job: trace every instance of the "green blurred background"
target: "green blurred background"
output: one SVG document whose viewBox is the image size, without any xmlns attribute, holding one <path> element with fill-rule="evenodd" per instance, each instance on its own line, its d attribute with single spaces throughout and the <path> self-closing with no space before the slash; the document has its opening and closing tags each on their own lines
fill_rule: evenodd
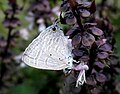
<svg viewBox="0 0 120 94">
<path fill-rule="evenodd" d="M 14 64 L 7 64 L 10 66 L 8 71 L 9 71 L 6 75 L 5 80 L 5 84 L 4 88 L 1 89 L 2 93 L 0 93 L 1 94 L 58 94 L 60 91 L 60 89 L 59 89 L 62 85 L 63 84 L 64 74 L 63 75 L 62 71 L 53 71 L 41 70 L 29 67 L 22 64 L 17 64 L 21 66 L 16 67 L 15 64 L 16 66 L 16 62 L 10 62 Z M 112 6 L 113 9 L 116 8 L 116 12 L 108 8 L 105 13 L 109 18 L 113 26 L 113 30 L 114 36 L 116 40 L 116 45 L 115 52 L 119 57 L 120 55 L 120 11 L 120 0 L 107 0 L 110 6 Z M 12 47 L 10 48 L 15 55 L 19 57 L 19 56 L 38 33 L 38 28 L 39 27 L 35 26 L 30 30 L 29 31 L 29 38 L 26 40 L 20 37 L 16 39 L 16 47 Z M 28 16 L 28 10 L 31 5 L 31 2 L 35 1 L 33 0 L 17 0 L 18 4 L 22 6 L 24 4 L 25 4 L 23 10 L 17 15 L 16 16 L 20 19 L 21 23 L 21 26 L 15 29 L 14 32 L 16 32 L 21 29 L 26 28 L 28 28 L 29 23 L 30 24 L 26 19 L 27 14 Z M 2 10 L 4 10 L 8 8 L 8 1 L 6 0 L 0 0 L 0 9 L 1 7 L 0 14 L 0 36 L 4 36 L 6 39 L 8 34 L 8 29 L 4 27 L 2 22 L 3 22 L 5 16 Z M 49 0 L 51 8 L 53 8 L 58 5 L 59 7 L 60 5 L 62 0 L 57 0 L 56 2 L 58 3 L 54 3 L 54 0 Z M 96 5 L 97 5 L 101 3 L 101 0 L 96 0 Z M 97 13 L 99 11 L 96 11 L 96 15 Z"/>
</svg>

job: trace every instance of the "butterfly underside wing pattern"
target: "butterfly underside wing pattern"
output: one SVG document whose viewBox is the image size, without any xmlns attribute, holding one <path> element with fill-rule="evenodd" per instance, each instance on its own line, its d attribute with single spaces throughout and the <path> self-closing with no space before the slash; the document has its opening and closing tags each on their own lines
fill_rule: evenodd
<svg viewBox="0 0 120 94">
<path fill-rule="evenodd" d="M 72 53 L 71 55 L 72 48 L 70 44 L 69 43 L 69 39 L 65 36 L 64 35 L 63 31 L 61 30 L 57 24 L 55 24 L 48 27 L 48 28 L 44 30 L 39 34 L 37 38 L 35 38 L 32 42 L 26 49 L 23 54 L 22 59 L 23 62 L 32 67 L 41 69 L 56 70 L 60 70 L 64 69 L 68 67 L 73 67 L 70 65 L 72 65 Z M 71 64 L 67 64 L 70 63 L 71 63 Z"/>
</svg>

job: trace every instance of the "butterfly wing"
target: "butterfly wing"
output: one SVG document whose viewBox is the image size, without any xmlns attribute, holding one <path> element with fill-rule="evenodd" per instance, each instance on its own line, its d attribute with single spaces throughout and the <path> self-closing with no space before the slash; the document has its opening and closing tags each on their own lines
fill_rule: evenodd
<svg viewBox="0 0 120 94">
<path fill-rule="evenodd" d="M 58 70 L 64 69 L 67 65 L 68 59 L 67 61 L 69 50 L 67 44 L 68 43 L 66 38 L 63 33 L 64 32 L 56 32 L 54 33 L 49 31 L 49 28 L 47 31 L 43 32 L 41 32 L 41 33 L 37 38 L 33 40 L 31 44 L 28 46 L 23 54 L 22 61 L 26 63 L 27 65 L 37 68 L 41 69 Z"/>
</svg>

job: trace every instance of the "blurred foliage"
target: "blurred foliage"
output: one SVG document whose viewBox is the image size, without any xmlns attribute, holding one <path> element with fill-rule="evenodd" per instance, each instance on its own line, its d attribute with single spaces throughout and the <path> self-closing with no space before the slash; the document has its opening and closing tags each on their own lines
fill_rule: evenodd
<svg viewBox="0 0 120 94">
<path fill-rule="evenodd" d="M 0 90 L 0 94 L 57 94 L 61 91 L 59 91 L 59 87 L 61 86 L 62 78 L 63 73 L 61 71 L 57 72 L 53 71 L 40 70 L 29 67 L 21 67 L 19 63 L 17 63 L 17 68 L 14 68 L 10 70 L 14 70 L 10 79 L 6 82 L 3 82 L 7 84 L 5 87 L 5 89 Z M 108 15 L 111 21 L 113 25 L 115 40 L 116 38 L 116 46 L 115 53 L 116 53 L 120 56 L 120 19 L 120 0 L 116 0 L 114 1 L 118 1 L 114 6 L 112 2 L 115 0 L 107 0 L 112 7 L 115 8 L 116 8 L 116 12 L 112 11 L 112 9 L 107 8 L 107 13 L 104 15 Z M 32 30 L 29 30 L 30 35 L 29 40 L 26 41 L 26 40 L 20 38 L 16 39 L 16 47 L 12 47 L 11 49 L 15 55 L 17 55 L 21 54 L 34 37 L 37 35 L 38 31 L 38 30 L 37 26 L 34 26 Z M 29 24 L 29 23 L 25 18 L 28 14 L 29 7 L 30 7 L 32 3 L 30 3 L 36 1 L 34 0 L 17 0 L 19 5 L 21 6 L 24 5 L 24 7 L 23 9 L 17 16 L 20 20 L 22 24 L 21 25 L 20 27 L 16 28 L 15 28 L 14 32 L 19 30 L 22 28 L 27 28 Z M 2 23 L 5 16 L 3 12 L 3 10 L 7 9 L 8 7 L 8 1 L 6 0 L 1 0 L 0 3 L 0 9 L 1 7 L 0 14 L 0 37 L 3 36 L 6 38 L 7 38 L 8 31 L 7 30 L 3 25 L 3 23 Z M 60 7 L 61 1 L 62 0 L 49 0 L 51 8 L 52 7 L 56 7 L 54 6 L 59 5 Z M 96 0 L 96 2 L 99 6 L 99 2 L 100 4 L 102 0 Z M 12 82 L 13 80 L 14 84 L 9 87 L 6 87 L 10 85 Z M 0 60 L 0 71 L 1 69 L 1 64 L 2 62 Z M 10 62 L 14 64 L 16 62 Z M 120 78 L 118 75 L 118 79 L 120 80 Z M 1 93 L 2 90 L 5 93 Z M 81 0 L 83 1 L 85 0 Z M 109 15 L 107 14 L 111 14 Z M 58 3 L 55 3 L 56 2 Z"/>
<path fill-rule="evenodd" d="M 58 82 L 58 78 L 61 76 L 57 74 L 60 74 L 55 72 L 50 71 L 38 70 L 39 69 L 29 68 L 25 68 L 23 69 L 18 71 L 20 75 L 24 78 L 20 79 L 24 81 L 20 81 L 20 83 L 16 86 L 18 87 L 14 87 L 10 90 L 10 94 L 42 94 L 40 93 L 51 94 L 58 93 L 59 89 L 58 87 L 59 87 L 58 83 L 54 83 L 57 82 Z M 54 92 L 53 90 L 54 87 Z"/>
</svg>

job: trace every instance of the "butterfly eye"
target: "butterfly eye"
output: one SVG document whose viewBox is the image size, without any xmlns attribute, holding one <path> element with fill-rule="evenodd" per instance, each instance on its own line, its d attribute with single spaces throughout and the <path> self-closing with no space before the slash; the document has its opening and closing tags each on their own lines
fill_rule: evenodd
<svg viewBox="0 0 120 94">
<path fill-rule="evenodd" d="M 56 31 L 56 27 L 53 27 L 52 30 L 55 31 Z"/>
</svg>

